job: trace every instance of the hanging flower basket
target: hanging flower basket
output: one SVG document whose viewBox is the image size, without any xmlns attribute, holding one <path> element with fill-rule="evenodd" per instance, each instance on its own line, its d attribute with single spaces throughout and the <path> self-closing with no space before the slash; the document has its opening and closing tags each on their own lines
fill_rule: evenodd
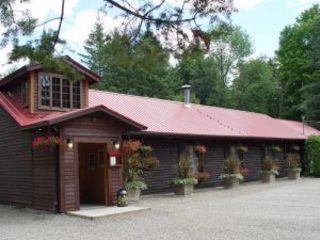
<svg viewBox="0 0 320 240">
<path fill-rule="evenodd" d="M 44 136 L 40 136 L 35 138 L 32 143 L 32 147 L 35 149 L 47 149 L 51 146 L 59 145 L 61 142 L 59 137 L 53 136 L 51 135 L 46 137 Z"/>
<path fill-rule="evenodd" d="M 248 147 L 245 145 L 240 144 L 237 146 L 237 150 L 244 153 L 247 152 L 248 152 Z"/>
<path fill-rule="evenodd" d="M 205 146 L 203 145 L 197 145 L 194 147 L 194 151 L 198 154 L 202 154 L 206 153 L 207 150 Z"/>
<path fill-rule="evenodd" d="M 277 145 L 273 145 L 272 147 L 271 145 L 271 150 L 275 152 L 282 152 L 282 151 L 281 147 Z"/>
</svg>

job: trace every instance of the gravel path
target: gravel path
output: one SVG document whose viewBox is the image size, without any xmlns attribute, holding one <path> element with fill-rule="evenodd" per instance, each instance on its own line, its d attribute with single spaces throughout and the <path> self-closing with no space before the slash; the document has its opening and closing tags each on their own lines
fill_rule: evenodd
<svg viewBox="0 0 320 240">
<path fill-rule="evenodd" d="M 224 190 L 219 188 L 199 190 L 194 195 L 187 197 L 176 197 L 171 194 L 163 195 L 145 196 L 137 205 L 152 207 L 152 210 L 138 213 L 107 218 L 93 221 L 23 209 L 14 208 L 0 205 L 0 240 L 73 240 L 144 239 L 187 240 L 191 239 L 230 240 L 262 240 L 266 239 L 297 240 L 309 239 L 314 240 L 320 239 L 320 179 L 304 179 L 299 181 L 279 180 L 276 184 L 265 185 L 258 182 L 254 183 L 242 184 L 240 188 L 235 190 Z"/>
</svg>

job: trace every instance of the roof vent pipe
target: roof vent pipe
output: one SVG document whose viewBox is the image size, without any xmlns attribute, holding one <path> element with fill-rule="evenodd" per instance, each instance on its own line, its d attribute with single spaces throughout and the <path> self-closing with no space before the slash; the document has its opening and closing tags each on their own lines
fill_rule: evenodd
<svg viewBox="0 0 320 240">
<path fill-rule="evenodd" d="M 187 85 L 183 85 L 181 88 L 183 89 L 184 95 L 184 105 L 187 107 L 191 107 L 190 102 L 190 93 L 191 85 L 185 84 Z"/>
</svg>

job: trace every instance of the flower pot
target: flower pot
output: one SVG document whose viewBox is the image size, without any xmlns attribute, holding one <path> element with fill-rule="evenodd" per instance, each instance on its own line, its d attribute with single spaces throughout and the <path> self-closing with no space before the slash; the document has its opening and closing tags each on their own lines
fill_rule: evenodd
<svg viewBox="0 0 320 240">
<path fill-rule="evenodd" d="M 139 201 L 141 193 L 141 190 L 139 189 L 131 189 L 127 191 L 128 197 L 128 201 L 132 202 Z"/>
<path fill-rule="evenodd" d="M 300 179 L 300 174 L 301 170 L 299 169 L 290 169 L 286 170 L 288 171 L 287 173 L 288 179 L 292 179 L 295 180 Z"/>
<path fill-rule="evenodd" d="M 194 192 L 193 191 L 194 186 L 192 185 L 175 185 L 175 195 L 190 195 Z"/>
<path fill-rule="evenodd" d="M 223 184 L 224 188 L 228 189 L 237 188 L 239 185 L 239 181 L 240 183 L 239 179 L 235 178 L 224 178 L 223 180 Z"/>
<path fill-rule="evenodd" d="M 261 174 L 261 179 L 263 183 L 271 183 L 275 182 L 275 175 L 273 174 L 272 174 L 265 173 Z"/>
</svg>

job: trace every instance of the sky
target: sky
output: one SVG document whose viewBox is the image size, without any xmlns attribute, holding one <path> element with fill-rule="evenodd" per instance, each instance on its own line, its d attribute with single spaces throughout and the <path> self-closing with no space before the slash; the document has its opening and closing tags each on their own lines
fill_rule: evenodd
<svg viewBox="0 0 320 240">
<path fill-rule="evenodd" d="M 304 10 L 316 3 L 320 3 L 320 0 L 234 0 L 239 12 L 232 14 L 232 20 L 233 24 L 238 25 L 250 35 L 255 51 L 253 56 L 265 56 L 272 57 L 277 49 L 280 33 L 285 26 L 294 23 L 297 16 Z M 84 53 L 83 46 L 85 41 L 97 18 L 97 10 L 103 6 L 103 0 L 66 0 L 65 19 L 62 26 L 61 38 L 65 39 L 68 44 L 66 49 L 63 49 L 65 53 L 78 60 L 79 60 L 79 53 Z M 58 0 L 31 0 L 29 4 L 24 6 L 20 5 L 16 8 L 27 8 L 31 9 L 31 14 L 42 22 L 53 17 L 59 16 L 61 2 Z M 15 65 L 21 65 L 23 62 L 12 64 L 8 64 L 7 55 L 11 48 L 10 46 L 0 50 L 0 74 L 7 71 Z M 115 19 L 112 16 L 108 15 L 103 17 L 104 25 L 107 30 L 119 26 L 119 20 Z M 57 22 L 51 22 L 48 26 L 53 27 L 57 26 Z M 0 24 L 0 33 L 4 30 Z M 177 0 L 169 0 L 172 1 L 179 1 Z"/>
</svg>

